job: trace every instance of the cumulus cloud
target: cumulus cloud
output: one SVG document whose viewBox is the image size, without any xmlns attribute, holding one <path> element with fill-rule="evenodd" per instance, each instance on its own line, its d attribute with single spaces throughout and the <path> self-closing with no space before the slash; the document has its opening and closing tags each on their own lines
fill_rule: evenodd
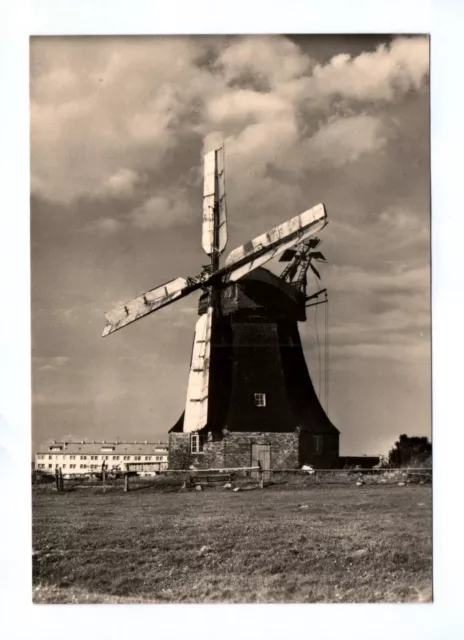
<svg viewBox="0 0 464 640">
<path fill-rule="evenodd" d="M 142 167 L 158 168 L 168 150 L 176 146 L 183 133 L 180 120 L 193 109 L 198 95 L 207 95 L 207 84 L 214 83 L 214 78 L 196 65 L 196 57 L 206 52 L 209 46 L 194 38 L 163 38 L 141 39 L 119 38 L 97 39 L 87 45 L 86 40 L 77 39 L 36 39 L 32 44 L 31 85 L 31 163 L 33 179 L 43 187 L 41 193 L 61 202 L 69 202 L 81 195 L 94 193 L 123 167 L 136 172 Z M 64 94 L 58 80 L 63 74 L 67 77 L 67 90 Z"/>
<path fill-rule="evenodd" d="M 311 66 L 311 61 L 299 48 L 296 44 L 286 38 L 278 37 L 257 36 L 240 38 L 229 46 L 225 50 L 218 58 L 216 64 L 224 74 L 225 80 L 229 84 L 243 80 L 262 82 L 264 86 L 274 87 L 281 82 L 287 82 L 308 72 Z"/>
<path fill-rule="evenodd" d="M 128 220 L 136 227 L 143 229 L 148 229 L 154 227 L 165 227 L 173 225 L 180 221 L 188 221 L 192 216 L 192 210 L 190 205 L 187 201 L 163 196 L 153 196 L 138 207 L 129 215 Z"/>
<path fill-rule="evenodd" d="M 120 169 L 115 174 L 111 175 L 103 185 L 101 191 L 103 195 L 116 196 L 124 196 L 126 197 L 130 195 L 134 192 L 135 187 L 141 180 L 140 176 L 134 171 L 130 169 Z"/>
<path fill-rule="evenodd" d="M 271 93 L 263 93 L 255 91 L 242 89 L 230 91 L 223 94 L 212 99 L 207 106 L 207 112 L 210 120 L 213 125 L 223 125 L 239 123 L 243 129 L 249 124 L 271 119 L 280 119 L 287 116 L 292 116 L 292 106 L 289 102 L 275 94 Z"/>
<path fill-rule="evenodd" d="M 327 99 L 332 96 L 340 96 L 357 100 L 382 100 L 391 101 L 400 95 L 411 89 L 419 89 L 427 78 L 429 67 L 429 40 L 427 37 L 397 38 L 389 46 L 382 45 L 374 52 L 365 52 L 354 58 L 345 53 L 334 56 L 328 64 L 315 66 L 308 84 L 308 97 L 313 100 Z"/>
<path fill-rule="evenodd" d="M 428 38 L 399 38 L 371 53 L 362 53 L 358 56 L 338 55 L 324 65 L 318 65 L 291 40 L 280 36 L 231 38 L 106 38 L 83 44 L 82 39 L 34 40 L 32 46 L 31 97 L 32 189 L 49 199 L 68 203 L 83 195 L 129 196 L 142 186 L 139 177 L 142 172 L 164 169 L 170 153 L 181 145 L 184 139 L 196 140 L 199 150 L 212 134 L 226 141 L 231 166 L 238 170 L 237 181 L 245 180 L 241 189 L 244 198 L 252 197 L 267 186 L 268 167 L 294 170 L 305 158 L 310 163 L 317 156 L 327 163 L 343 164 L 380 148 L 383 138 L 381 123 L 371 114 L 333 111 L 333 99 L 374 101 L 391 100 L 410 89 L 421 88 L 428 71 Z M 322 102 L 326 104 L 324 117 L 312 127 L 302 121 L 302 113 Z M 287 179 L 276 192 L 276 200 L 285 201 L 289 192 Z M 252 175 L 257 181 L 246 183 L 246 175 Z"/>
<path fill-rule="evenodd" d="M 387 142 L 382 132 L 382 123 L 380 119 L 369 115 L 361 114 L 360 115 L 344 118 L 336 118 L 323 125 L 307 142 L 305 151 L 307 152 L 306 163 L 313 166 L 340 166 L 356 160 L 363 154 L 378 150 Z"/>
</svg>

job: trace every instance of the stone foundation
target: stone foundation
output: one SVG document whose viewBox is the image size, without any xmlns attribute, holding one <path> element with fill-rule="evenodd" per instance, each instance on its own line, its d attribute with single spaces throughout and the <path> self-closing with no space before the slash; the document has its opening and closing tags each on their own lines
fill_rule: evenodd
<svg viewBox="0 0 464 640">
<path fill-rule="evenodd" d="M 298 468 L 298 435 L 295 433 L 286 433 L 234 432 L 225 437 L 224 443 L 225 447 L 224 457 L 226 467 L 252 466 L 252 444 L 266 444 L 270 445 L 270 469 L 294 468 Z"/>
<path fill-rule="evenodd" d="M 189 434 L 180 432 L 169 432 L 168 445 L 169 449 L 168 454 L 168 469 L 188 469 L 193 462 L 190 452 L 190 438 Z"/>
<path fill-rule="evenodd" d="M 299 442 L 298 433 L 232 432 L 220 437 L 214 437 L 211 432 L 205 437 L 203 453 L 195 454 L 190 453 L 190 434 L 186 433 L 172 432 L 169 435 L 169 469 L 187 469 L 194 464 L 198 468 L 219 468 L 250 467 L 252 462 L 252 444 L 270 444 L 270 463 L 271 469 L 298 468 L 299 464 L 298 456 Z"/>
<path fill-rule="evenodd" d="M 193 465 L 199 468 L 224 468 L 224 440 L 221 438 L 213 438 L 212 434 L 208 433 L 204 440 L 203 452 L 191 454 L 190 433 L 185 433 L 173 432 L 169 434 L 169 442 L 168 469 L 187 469 Z"/>
</svg>

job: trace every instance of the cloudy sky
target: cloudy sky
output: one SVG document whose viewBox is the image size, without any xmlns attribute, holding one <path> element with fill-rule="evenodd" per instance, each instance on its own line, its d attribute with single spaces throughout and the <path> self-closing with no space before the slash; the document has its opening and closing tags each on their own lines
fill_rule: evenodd
<svg viewBox="0 0 464 640">
<path fill-rule="evenodd" d="M 103 313 L 121 302 L 176 276 L 194 275 L 207 260 L 201 249 L 202 154 L 224 139 L 230 249 L 322 201 L 327 207 L 330 223 L 322 233 L 323 250 L 330 263 L 321 269 L 330 300 L 330 417 L 341 432 L 342 454 L 385 453 L 400 433 L 430 435 L 430 345 L 429 252 L 430 230 L 429 144 L 429 43 L 426 37 L 392 37 L 384 36 L 40 38 L 31 39 L 31 196 L 33 383 L 33 446 L 48 437 L 162 439 L 183 410 L 197 301 L 194 295 L 102 340 Z M 316 389 L 320 379 L 316 326 L 323 346 L 323 307 L 315 307 L 300 329 Z"/>
</svg>

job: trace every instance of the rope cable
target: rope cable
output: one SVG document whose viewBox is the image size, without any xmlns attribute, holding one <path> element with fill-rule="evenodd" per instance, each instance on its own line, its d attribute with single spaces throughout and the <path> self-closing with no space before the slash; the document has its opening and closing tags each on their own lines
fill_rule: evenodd
<svg viewBox="0 0 464 640">
<path fill-rule="evenodd" d="M 317 317 L 317 306 L 314 306 L 314 320 L 316 335 L 318 351 L 318 393 L 319 399 L 321 396 L 321 359 L 320 344 L 318 332 Z"/>
<path fill-rule="evenodd" d="M 329 326 L 328 328 L 329 314 L 328 299 L 327 297 L 326 308 L 326 379 L 327 377 L 326 384 L 326 410 L 328 413 L 329 407 Z"/>
<path fill-rule="evenodd" d="M 318 349 L 318 381 L 319 385 L 318 394 L 320 400 L 322 403 L 322 378 L 321 355 L 320 342 L 319 338 L 317 320 L 317 311 L 318 305 L 314 305 L 314 319 Z M 317 289 L 320 290 L 320 286 L 318 281 L 314 273 L 313 275 Z"/>
<path fill-rule="evenodd" d="M 327 405 L 326 407 L 327 399 L 327 312 L 324 304 L 324 405 L 327 411 Z"/>
<path fill-rule="evenodd" d="M 325 310 L 325 373 L 326 377 L 325 388 L 325 396 L 326 412 L 328 415 L 329 409 L 329 350 L 330 346 L 329 327 L 329 304 L 327 292 L 325 292 L 325 301 L 326 299 Z"/>
</svg>

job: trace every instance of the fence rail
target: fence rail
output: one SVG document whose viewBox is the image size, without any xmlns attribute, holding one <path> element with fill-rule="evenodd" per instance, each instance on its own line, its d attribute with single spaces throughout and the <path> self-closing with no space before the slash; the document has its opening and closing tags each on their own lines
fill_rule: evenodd
<svg viewBox="0 0 464 640">
<path fill-rule="evenodd" d="M 250 467 L 236 467 L 214 468 L 200 468 L 178 469 L 167 469 L 162 473 L 194 473 L 199 472 L 203 473 L 212 472 L 223 473 L 243 471 L 258 471 L 262 468 L 259 466 L 254 466 Z"/>
<path fill-rule="evenodd" d="M 432 471 L 431 467 L 418 467 L 410 468 L 405 467 L 401 468 L 357 468 L 319 469 L 285 468 L 263 469 L 263 471 L 273 473 L 298 473 L 302 474 L 315 473 L 366 473 L 377 472 L 381 473 L 398 472 L 403 472 L 407 473 L 414 472 L 423 472 Z M 211 472 L 218 472 L 247 471 L 259 470 L 261 467 L 236 467 L 234 468 L 208 469 L 199 468 L 189 469 L 168 469 L 162 472 L 163 474 L 176 473 Z"/>
<path fill-rule="evenodd" d="M 369 476 L 392 481 L 401 481 L 414 476 L 426 481 L 431 480 L 432 472 L 432 467 L 375 468 L 367 469 L 354 468 L 334 469 L 304 469 L 300 468 L 264 469 L 258 464 L 257 466 L 243 467 L 176 469 L 167 469 L 158 474 L 150 486 L 157 484 L 163 486 L 163 478 L 169 485 L 169 477 L 172 476 L 174 482 L 183 482 L 183 488 L 205 483 L 201 481 L 207 478 L 207 484 L 212 484 L 223 476 L 225 482 L 232 482 L 231 474 L 236 474 L 233 478 L 234 483 L 247 478 L 257 481 L 259 487 L 264 489 L 264 482 L 283 480 L 285 476 L 313 478 L 316 483 L 325 482 L 331 484 L 339 482 L 343 483 L 343 478 L 357 477 L 363 483 L 362 477 Z M 99 483 L 105 493 L 107 488 L 120 486 L 117 480 L 120 480 L 125 492 L 129 491 L 133 481 L 138 486 L 148 486 L 147 479 L 140 479 L 135 471 L 122 472 L 112 477 L 105 472 L 98 474 L 88 472 L 65 478 L 59 468 L 55 474 L 47 476 L 54 484 L 57 491 L 64 491 L 68 488 L 76 486 L 76 482 L 83 481 L 90 487 L 92 478 Z"/>
</svg>

